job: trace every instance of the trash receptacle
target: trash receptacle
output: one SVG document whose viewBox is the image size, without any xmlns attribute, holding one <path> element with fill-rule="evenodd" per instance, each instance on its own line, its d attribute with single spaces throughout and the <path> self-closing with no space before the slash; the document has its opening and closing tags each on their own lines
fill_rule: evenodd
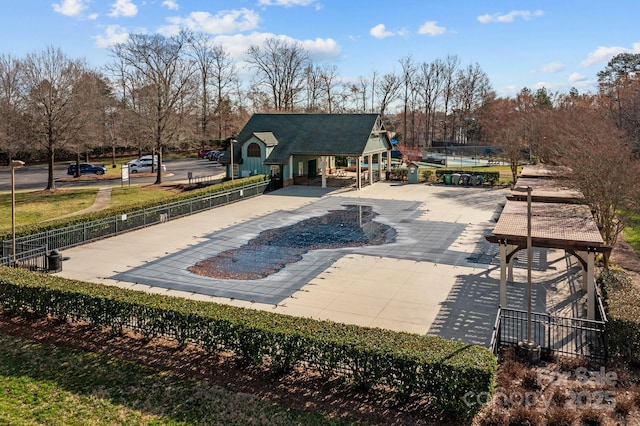
<svg viewBox="0 0 640 426">
<path fill-rule="evenodd" d="M 408 166 L 408 183 L 413 184 L 417 184 L 419 180 L 418 173 L 419 168 L 417 164 L 411 162 Z"/>
<path fill-rule="evenodd" d="M 471 179 L 471 175 L 467 174 L 462 174 L 461 177 L 462 184 L 465 186 L 469 186 L 470 184 Z"/>
<path fill-rule="evenodd" d="M 477 186 L 482 185 L 482 176 L 480 175 L 472 175 L 471 180 L 471 185 L 473 186 Z"/>
<path fill-rule="evenodd" d="M 452 184 L 455 185 L 459 185 L 460 183 L 460 179 L 461 175 L 457 173 L 453 173 L 455 174 L 452 174 Z"/>
<path fill-rule="evenodd" d="M 47 259 L 47 265 L 48 263 L 47 270 L 50 272 L 58 272 L 62 271 L 62 255 L 58 251 L 54 249 L 48 254 Z"/>
<path fill-rule="evenodd" d="M 452 177 L 451 174 L 444 174 L 444 183 L 447 185 L 451 185 L 452 181 Z"/>
</svg>

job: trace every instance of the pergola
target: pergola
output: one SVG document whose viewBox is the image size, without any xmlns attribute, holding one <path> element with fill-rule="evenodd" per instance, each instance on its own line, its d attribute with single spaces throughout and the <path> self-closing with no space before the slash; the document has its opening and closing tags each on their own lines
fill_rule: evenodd
<svg viewBox="0 0 640 426">
<path fill-rule="evenodd" d="M 551 196 L 545 189 L 552 182 L 546 179 L 530 179 L 524 182 L 518 181 L 518 187 L 525 183 L 532 188 L 532 200 L 552 201 L 554 193 L 557 199 L 566 202 L 553 202 L 531 201 L 531 239 L 532 247 L 561 249 L 575 256 L 579 261 L 583 270 L 582 288 L 587 294 L 587 311 L 588 319 L 596 319 L 595 269 L 595 254 L 610 252 L 611 246 L 605 245 L 588 206 L 583 204 L 567 204 L 566 195 L 552 190 Z M 527 248 L 528 207 L 526 202 L 518 200 L 517 196 L 507 201 L 498 221 L 491 235 L 486 236 L 486 240 L 500 245 L 500 306 L 507 307 L 507 279 L 513 281 L 513 258 L 519 250 Z M 536 190 L 536 184 L 540 184 Z"/>
</svg>

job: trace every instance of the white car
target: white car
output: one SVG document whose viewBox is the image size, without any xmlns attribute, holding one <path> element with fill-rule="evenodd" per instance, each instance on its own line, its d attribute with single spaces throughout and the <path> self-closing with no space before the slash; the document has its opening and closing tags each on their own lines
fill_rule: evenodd
<svg viewBox="0 0 640 426">
<path fill-rule="evenodd" d="M 147 155 L 139 158 L 128 163 L 130 173 L 148 173 L 152 172 L 152 163 L 153 165 L 153 171 L 157 170 L 158 161 L 158 157 L 156 156 Z M 167 170 L 163 164 L 163 171 Z"/>
</svg>

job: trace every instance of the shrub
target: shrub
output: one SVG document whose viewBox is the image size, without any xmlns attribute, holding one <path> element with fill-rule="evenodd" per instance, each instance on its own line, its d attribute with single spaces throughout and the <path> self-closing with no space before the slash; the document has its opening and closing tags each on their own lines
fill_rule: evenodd
<svg viewBox="0 0 640 426">
<path fill-rule="evenodd" d="M 0 306 L 11 312 L 23 315 L 50 316 L 77 321 L 87 321 L 98 327 L 106 327 L 117 333 L 126 328 L 136 331 L 149 338 L 159 336 L 177 339 L 178 343 L 192 342 L 211 352 L 231 351 L 245 364 L 260 364 L 281 373 L 296 365 L 317 367 L 329 372 L 350 377 L 354 385 L 364 388 L 375 386 L 391 387 L 404 396 L 427 397 L 440 409 L 467 417 L 478 411 L 481 399 L 476 395 L 491 395 L 495 381 L 496 359 L 489 349 L 443 338 L 383 330 L 289 316 L 269 312 L 152 294 L 72 280 L 2 266 L 0 270 Z"/>
<path fill-rule="evenodd" d="M 594 408 L 587 408 L 581 411 L 580 419 L 582 424 L 586 426 L 601 426 L 604 422 L 604 415 L 602 411 L 598 409 Z"/>
<path fill-rule="evenodd" d="M 640 293 L 634 286 L 629 276 L 622 269 L 611 268 L 602 272 L 598 278 L 598 283 L 602 288 L 608 316 L 608 348 L 610 356 L 615 356 L 632 365 L 640 365 Z"/>
<path fill-rule="evenodd" d="M 576 418 L 576 414 L 575 410 L 567 410 L 561 407 L 552 407 L 545 413 L 546 425 L 549 426 L 572 426 L 575 422 Z"/>
</svg>

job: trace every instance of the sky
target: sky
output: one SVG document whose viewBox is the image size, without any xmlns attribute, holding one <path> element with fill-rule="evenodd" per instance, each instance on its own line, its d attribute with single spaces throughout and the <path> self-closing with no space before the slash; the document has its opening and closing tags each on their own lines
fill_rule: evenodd
<svg viewBox="0 0 640 426">
<path fill-rule="evenodd" d="M 113 61 L 108 48 L 115 43 L 124 42 L 130 33 L 174 35 L 181 27 L 209 34 L 217 44 L 222 44 L 233 58 L 241 63 L 250 45 L 259 45 L 267 38 L 276 36 L 302 43 L 316 64 L 335 65 L 342 80 L 355 83 L 359 77 L 371 78 L 372 74 L 401 73 L 400 59 L 409 57 L 417 64 L 457 56 L 462 66 L 478 64 L 488 76 L 493 90 L 500 96 L 513 96 L 525 86 L 533 90 L 544 87 L 551 92 L 567 93 L 573 86 L 581 93 L 596 93 L 598 71 L 604 70 L 610 58 L 620 53 L 640 53 L 640 32 L 636 30 L 640 7 L 639 0 L 530 0 L 272 0 L 0 0 L 0 53 L 20 58 L 48 47 L 60 48 L 64 54 L 73 59 L 84 58 L 90 66 L 100 68 Z"/>
</svg>

